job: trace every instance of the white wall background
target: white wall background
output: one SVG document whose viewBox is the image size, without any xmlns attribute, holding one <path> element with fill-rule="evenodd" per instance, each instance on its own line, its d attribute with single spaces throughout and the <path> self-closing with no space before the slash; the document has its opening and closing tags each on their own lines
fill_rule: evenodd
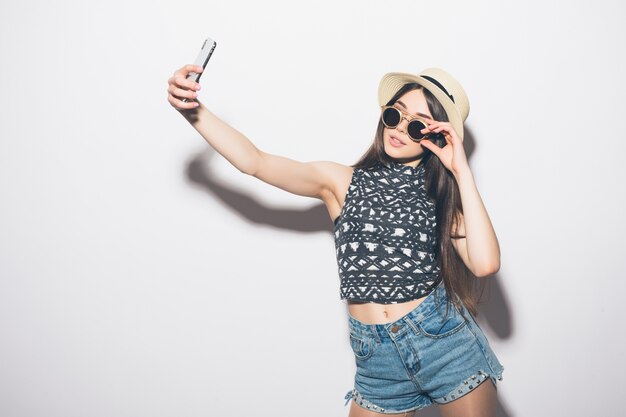
<svg viewBox="0 0 626 417">
<path fill-rule="evenodd" d="M 571 2 L 425 1 L 205 2 L 202 1 L 1 2 L 0 8 L 0 414 L 4 417 L 233 416 L 252 415 L 347 416 L 343 395 L 352 387 L 354 364 L 347 338 L 346 307 L 340 300 L 331 221 L 321 202 L 289 194 L 240 173 L 211 148 L 166 101 L 166 81 L 180 66 L 193 61 L 206 34 L 219 44 L 203 79 L 200 100 L 266 151 L 304 161 L 321 159 L 353 164 L 371 142 L 378 117 L 376 95 L 379 78 L 388 71 L 419 71 L 432 65 L 446 68 L 464 84 L 472 102 L 466 143 L 472 169 L 502 246 L 502 269 L 490 281 L 491 296 L 482 309 L 482 323 L 506 371 L 499 387 L 500 417 L 618 415 L 626 411 L 621 398 L 626 365 L 622 351 L 626 261 L 623 255 L 625 138 L 621 121 L 625 112 L 624 3 L 619 1 Z M 436 416 L 434 409 L 418 415 Z"/>
</svg>

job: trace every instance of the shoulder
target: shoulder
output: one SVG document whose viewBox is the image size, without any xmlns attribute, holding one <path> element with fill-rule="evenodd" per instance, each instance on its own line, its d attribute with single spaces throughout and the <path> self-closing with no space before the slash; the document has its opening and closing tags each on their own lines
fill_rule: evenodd
<svg viewBox="0 0 626 417">
<path fill-rule="evenodd" d="M 326 174 L 332 176 L 339 176 L 344 175 L 347 173 L 351 174 L 353 167 L 332 161 L 314 161 L 309 163 L 313 165 L 318 169 L 322 171 Z"/>
</svg>

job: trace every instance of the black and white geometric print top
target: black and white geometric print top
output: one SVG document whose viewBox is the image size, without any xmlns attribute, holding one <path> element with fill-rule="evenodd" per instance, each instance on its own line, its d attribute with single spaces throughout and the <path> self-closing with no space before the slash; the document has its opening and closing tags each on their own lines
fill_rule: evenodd
<svg viewBox="0 0 626 417">
<path fill-rule="evenodd" d="M 366 169 L 355 168 L 343 207 L 334 227 L 336 253 L 340 280 L 340 299 L 387 304 L 403 302 L 423 297 L 432 291 L 440 281 L 440 271 L 435 254 L 437 243 L 435 203 L 427 194 L 424 186 L 425 170 L 421 162 L 416 168 L 393 161 L 378 163 L 374 166 Z"/>
</svg>

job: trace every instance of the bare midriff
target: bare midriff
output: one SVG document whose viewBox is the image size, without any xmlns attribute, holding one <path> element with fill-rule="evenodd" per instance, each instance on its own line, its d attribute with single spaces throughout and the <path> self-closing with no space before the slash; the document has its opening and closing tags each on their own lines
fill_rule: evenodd
<svg viewBox="0 0 626 417">
<path fill-rule="evenodd" d="M 394 304 L 383 304 L 370 302 L 366 303 L 354 302 L 348 301 L 349 314 L 357 320 L 366 324 L 384 324 L 393 322 L 404 316 L 423 302 L 426 297 L 425 295 L 424 297 L 406 302 Z"/>
</svg>

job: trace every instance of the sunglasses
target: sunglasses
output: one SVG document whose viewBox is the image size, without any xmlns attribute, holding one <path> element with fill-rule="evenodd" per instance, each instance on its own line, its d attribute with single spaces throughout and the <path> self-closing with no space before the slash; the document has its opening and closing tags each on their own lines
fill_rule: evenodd
<svg viewBox="0 0 626 417">
<path fill-rule="evenodd" d="M 412 141 L 418 142 L 425 138 L 432 139 L 444 139 L 444 135 L 441 133 L 436 133 L 432 132 L 427 134 L 422 133 L 421 130 L 428 126 L 426 123 L 422 121 L 424 119 L 409 114 L 393 106 L 382 106 L 381 119 L 384 125 L 388 128 L 396 128 L 401 122 L 404 119 L 408 121 L 406 132 Z"/>
</svg>

